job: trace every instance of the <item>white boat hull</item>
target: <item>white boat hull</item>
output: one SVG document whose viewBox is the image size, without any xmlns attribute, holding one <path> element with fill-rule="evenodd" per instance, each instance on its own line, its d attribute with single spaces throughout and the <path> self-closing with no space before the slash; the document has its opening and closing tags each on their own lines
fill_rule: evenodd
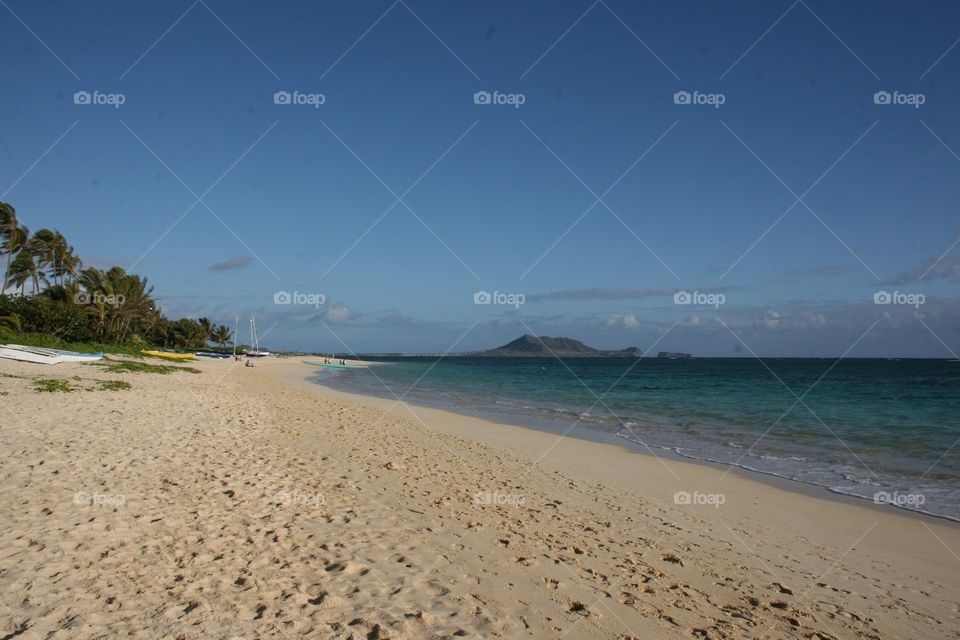
<svg viewBox="0 0 960 640">
<path fill-rule="evenodd" d="M 33 353 L 44 356 L 59 357 L 61 362 L 90 362 L 97 361 L 103 358 L 103 353 L 94 354 L 54 349 L 14 344 L 8 344 L 6 345 L 0 345 L 0 347 Z"/>
<path fill-rule="evenodd" d="M 62 357 L 56 354 L 50 353 L 44 353 L 33 350 L 26 350 L 0 346 L 0 358 L 40 364 L 57 364 L 62 362 Z"/>
<path fill-rule="evenodd" d="M 92 362 L 101 360 L 104 356 L 100 355 L 90 354 L 91 355 L 83 354 L 59 354 L 63 362 Z"/>
</svg>

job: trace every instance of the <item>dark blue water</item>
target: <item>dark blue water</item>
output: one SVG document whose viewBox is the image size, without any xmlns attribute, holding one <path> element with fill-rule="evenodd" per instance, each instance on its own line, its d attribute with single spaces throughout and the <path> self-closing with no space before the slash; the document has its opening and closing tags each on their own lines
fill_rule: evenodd
<svg viewBox="0 0 960 640">
<path fill-rule="evenodd" d="M 816 359 L 666 359 L 540 358 L 416 357 L 388 359 L 389 365 L 350 371 L 318 371 L 320 381 L 340 389 L 485 414 L 511 421 L 553 421 L 559 429 L 575 426 L 599 431 L 692 459 L 710 461 L 826 487 L 832 491 L 873 500 L 887 499 L 899 506 L 960 520 L 960 425 L 960 362 L 946 360 Z"/>
</svg>

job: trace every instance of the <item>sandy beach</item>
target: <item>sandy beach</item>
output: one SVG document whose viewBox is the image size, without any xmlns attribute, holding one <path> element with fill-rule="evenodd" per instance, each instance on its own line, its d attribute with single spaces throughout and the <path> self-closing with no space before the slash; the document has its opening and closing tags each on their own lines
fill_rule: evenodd
<svg viewBox="0 0 960 640">
<path fill-rule="evenodd" d="M 0 361 L 0 452 L 0 621 L 0 638 L 555 638 L 960 638 L 960 526 L 895 510 L 808 495 L 711 467 L 642 455 L 617 447 L 380 399 L 349 396 L 308 381 L 314 370 L 294 359 L 266 358 L 247 369 L 231 361 L 188 363 L 200 373 L 109 373 L 100 367 L 67 363 L 51 368 Z M 37 393 L 33 377 L 70 379 L 73 393 Z M 97 380 L 126 380 L 131 389 L 103 390 Z"/>
</svg>

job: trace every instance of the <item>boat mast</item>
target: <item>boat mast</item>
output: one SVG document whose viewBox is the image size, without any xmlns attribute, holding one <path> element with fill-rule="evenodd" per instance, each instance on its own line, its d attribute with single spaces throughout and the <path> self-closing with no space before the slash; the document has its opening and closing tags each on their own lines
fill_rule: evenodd
<svg viewBox="0 0 960 640">
<path fill-rule="evenodd" d="M 258 337 L 256 329 L 255 316 L 251 316 L 251 339 L 254 353 L 258 355 L 260 350 L 259 345 Z"/>
</svg>

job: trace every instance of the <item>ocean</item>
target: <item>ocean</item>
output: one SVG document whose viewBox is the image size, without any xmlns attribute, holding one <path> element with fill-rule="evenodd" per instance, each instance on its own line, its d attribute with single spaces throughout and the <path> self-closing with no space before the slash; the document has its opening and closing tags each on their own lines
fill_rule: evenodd
<svg viewBox="0 0 960 640">
<path fill-rule="evenodd" d="M 530 426 L 548 426 L 561 433 L 572 427 L 603 433 L 641 448 L 820 486 L 829 491 L 960 521 L 960 362 L 948 360 L 806 359 L 701 358 L 678 360 L 647 358 L 501 358 L 448 356 L 438 361 L 437 357 L 368 358 L 390 364 L 357 370 L 317 370 L 316 381 L 344 391 L 394 398 Z"/>
</svg>

